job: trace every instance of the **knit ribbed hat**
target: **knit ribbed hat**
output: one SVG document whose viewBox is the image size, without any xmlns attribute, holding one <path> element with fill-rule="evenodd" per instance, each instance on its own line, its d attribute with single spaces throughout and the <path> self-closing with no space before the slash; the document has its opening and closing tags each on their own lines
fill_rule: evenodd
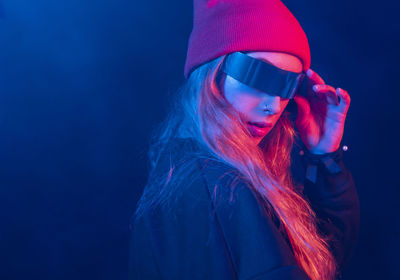
<svg viewBox="0 0 400 280">
<path fill-rule="evenodd" d="M 185 78 L 187 78 L 194 69 L 202 64 L 222 55 L 238 51 L 271 51 L 288 53 L 296 56 L 302 60 L 304 71 L 310 68 L 310 51 L 306 35 L 299 23 L 294 16 L 282 2 L 277 0 L 194 0 L 194 10 L 193 29 L 190 35 L 187 54 L 184 71 Z"/>
</svg>

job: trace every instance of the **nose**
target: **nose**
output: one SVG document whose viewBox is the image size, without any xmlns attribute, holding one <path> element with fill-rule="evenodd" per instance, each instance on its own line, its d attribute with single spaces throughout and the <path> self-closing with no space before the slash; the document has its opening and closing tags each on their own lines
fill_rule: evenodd
<svg viewBox="0 0 400 280">
<path fill-rule="evenodd" d="M 262 105 L 263 112 L 264 111 L 268 112 L 271 114 L 278 114 L 281 110 L 281 97 L 279 96 L 271 96 L 271 95 L 269 96 L 263 100 Z"/>
</svg>

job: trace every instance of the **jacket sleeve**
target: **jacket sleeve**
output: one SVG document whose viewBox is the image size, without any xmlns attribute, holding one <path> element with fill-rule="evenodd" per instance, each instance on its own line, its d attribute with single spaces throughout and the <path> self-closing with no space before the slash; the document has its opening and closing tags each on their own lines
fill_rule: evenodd
<svg viewBox="0 0 400 280">
<path fill-rule="evenodd" d="M 215 213 L 216 224 L 222 236 L 230 255 L 238 279 L 255 280 L 270 279 L 295 279 L 300 280 L 305 279 L 309 279 L 305 272 L 299 267 L 291 250 L 290 246 L 283 236 L 272 218 L 269 206 L 265 207 L 256 193 L 250 189 L 244 180 L 238 180 L 234 182 L 231 180 L 220 180 L 213 178 L 213 173 L 212 169 L 208 169 L 205 175 L 205 184 L 209 192 L 210 197 Z"/>
<path fill-rule="evenodd" d="M 318 226 L 321 232 L 328 238 L 331 249 L 337 261 L 339 273 L 348 262 L 354 249 L 358 235 L 360 215 L 359 202 L 358 196 L 352 176 L 348 169 L 347 170 L 342 160 L 342 151 L 340 149 L 335 152 L 322 155 L 314 155 L 306 151 L 303 157 L 303 164 L 305 175 L 303 193 L 309 201 L 311 206 L 315 212 L 318 219 Z"/>
</svg>

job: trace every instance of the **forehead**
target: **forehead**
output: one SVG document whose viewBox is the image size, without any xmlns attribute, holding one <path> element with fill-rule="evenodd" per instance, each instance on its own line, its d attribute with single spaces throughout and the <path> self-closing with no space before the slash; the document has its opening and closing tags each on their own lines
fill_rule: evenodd
<svg viewBox="0 0 400 280">
<path fill-rule="evenodd" d="M 284 70 L 298 73 L 302 72 L 303 68 L 303 66 L 301 60 L 297 57 L 293 55 L 285 53 L 279 52 L 246 52 L 246 54 L 252 57 L 262 60 L 271 64 L 279 68 Z"/>
</svg>

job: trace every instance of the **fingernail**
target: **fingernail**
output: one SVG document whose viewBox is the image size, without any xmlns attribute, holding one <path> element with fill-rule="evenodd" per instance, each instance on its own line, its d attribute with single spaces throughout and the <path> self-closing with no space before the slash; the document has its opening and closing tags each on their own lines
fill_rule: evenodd
<svg viewBox="0 0 400 280">
<path fill-rule="evenodd" d="M 312 72 L 312 70 L 310 69 L 307 70 L 307 75 L 310 76 L 311 76 Z"/>
<path fill-rule="evenodd" d="M 314 92 L 315 91 L 319 90 L 319 86 L 318 85 L 314 85 L 313 88 Z"/>
</svg>

